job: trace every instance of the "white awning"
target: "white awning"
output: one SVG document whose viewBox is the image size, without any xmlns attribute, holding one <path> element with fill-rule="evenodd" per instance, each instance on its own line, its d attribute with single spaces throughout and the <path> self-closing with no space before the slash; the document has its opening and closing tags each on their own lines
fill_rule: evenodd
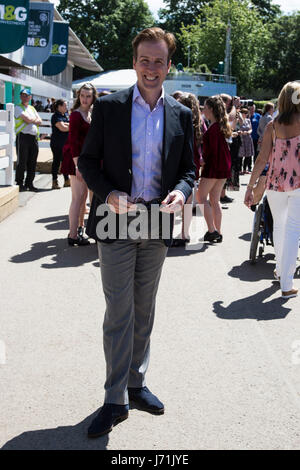
<svg viewBox="0 0 300 470">
<path fill-rule="evenodd" d="M 73 89 L 78 89 L 84 83 L 88 81 L 92 83 L 98 91 L 103 90 L 111 90 L 115 91 L 127 88 L 135 84 L 137 80 L 136 73 L 134 69 L 124 69 L 122 70 L 108 71 L 103 73 L 85 78 L 86 79 L 77 80 L 73 82 Z"/>
</svg>

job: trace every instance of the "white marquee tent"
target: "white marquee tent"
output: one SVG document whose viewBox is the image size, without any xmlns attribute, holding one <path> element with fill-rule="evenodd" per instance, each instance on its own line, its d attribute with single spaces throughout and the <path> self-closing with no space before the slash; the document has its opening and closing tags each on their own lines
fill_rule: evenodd
<svg viewBox="0 0 300 470">
<path fill-rule="evenodd" d="M 72 86 L 74 90 L 80 88 L 84 83 L 89 82 L 93 84 L 98 91 L 105 91 L 103 90 L 111 91 L 115 91 L 127 88 L 135 84 L 137 80 L 136 73 L 134 69 L 122 69 L 124 70 L 109 71 L 101 73 L 97 75 L 92 76 L 82 79 L 74 81 Z"/>
</svg>

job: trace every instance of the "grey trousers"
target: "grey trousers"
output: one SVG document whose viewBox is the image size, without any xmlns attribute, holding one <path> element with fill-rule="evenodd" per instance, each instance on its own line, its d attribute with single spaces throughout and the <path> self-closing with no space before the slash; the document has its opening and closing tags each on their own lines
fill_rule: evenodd
<svg viewBox="0 0 300 470">
<path fill-rule="evenodd" d="M 127 387 L 145 387 L 145 374 L 148 368 L 150 351 L 150 337 L 153 326 L 155 309 L 155 301 L 164 260 L 167 252 L 167 248 L 162 240 L 149 240 L 136 241 L 126 240 L 117 240 L 112 243 L 98 242 L 98 247 L 103 289 L 106 302 L 106 309 L 103 327 L 103 340 L 106 365 L 105 403 L 128 404 L 128 394 Z"/>
</svg>

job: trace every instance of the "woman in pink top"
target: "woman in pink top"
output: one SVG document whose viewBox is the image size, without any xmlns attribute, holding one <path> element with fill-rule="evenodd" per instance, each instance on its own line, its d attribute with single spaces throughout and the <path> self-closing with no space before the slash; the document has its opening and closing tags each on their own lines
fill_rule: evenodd
<svg viewBox="0 0 300 470">
<path fill-rule="evenodd" d="M 245 203 L 249 208 L 253 203 L 253 187 L 268 161 L 269 167 L 266 183 L 266 191 L 274 222 L 273 236 L 276 259 L 276 268 L 274 272 L 275 278 L 280 281 L 283 298 L 295 297 L 299 291 L 293 288 L 293 282 L 299 245 L 300 231 L 300 82 L 288 82 L 281 90 L 278 100 L 278 117 L 267 125 L 264 135 L 261 149 L 252 173 L 245 196 Z"/>
</svg>

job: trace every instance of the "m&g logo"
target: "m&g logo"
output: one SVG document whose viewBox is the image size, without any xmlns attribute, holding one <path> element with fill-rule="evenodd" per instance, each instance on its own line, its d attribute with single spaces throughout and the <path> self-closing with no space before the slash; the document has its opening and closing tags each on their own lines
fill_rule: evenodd
<svg viewBox="0 0 300 470">
<path fill-rule="evenodd" d="M 65 55 L 67 51 L 67 49 L 66 45 L 62 45 L 54 44 L 52 46 L 52 50 L 51 54 L 54 55 Z"/>
<path fill-rule="evenodd" d="M 46 47 L 47 45 L 47 40 L 44 38 L 38 38 L 28 37 L 27 40 L 27 46 L 34 47 Z"/>
<path fill-rule="evenodd" d="M 12 5 L 6 5 L 0 4 L 0 20 L 11 21 L 22 22 L 26 21 L 27 17 L 27 12 L 26 8 L 22 7 L 16 7 Z"/>
</svg>

